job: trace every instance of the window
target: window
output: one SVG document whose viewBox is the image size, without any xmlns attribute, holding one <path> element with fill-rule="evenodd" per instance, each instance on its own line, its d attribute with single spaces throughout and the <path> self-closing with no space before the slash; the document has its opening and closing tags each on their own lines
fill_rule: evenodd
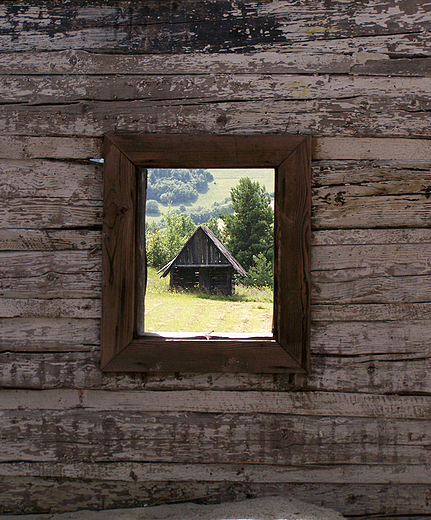
<svg viewBox="0 0 431 520">
<path fill-rule="evenodd" d="M 101 366 L 104 371 L 127 372 L 244 372 L 255 373 L 300 372 L 308 371 L 309 363 L 311 191 L 311 137 L 272 135 L 247 136 L 205 135 L 149 135 L 109 135 L 105 137 L 104 206 L 103 239 L 103 286 L 102 295 Z M 275 168 L 274 277 L 273 335 L 268 337 L 202 336 L 193 334 L 165 336 L 160 334 L 138 333 L 142 328 L 142 299 L 145 289 L 145 251 L 140 251 L 139 231 L 145 204 L 145 182 L 140 186 L 140 169 L 145 168 Z"/>
</svg>

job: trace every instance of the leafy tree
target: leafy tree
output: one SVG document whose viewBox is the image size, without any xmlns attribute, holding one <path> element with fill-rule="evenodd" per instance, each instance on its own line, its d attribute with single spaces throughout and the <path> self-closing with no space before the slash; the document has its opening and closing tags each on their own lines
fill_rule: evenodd
<svg viewBox="0 0 431 520">
<path fill-rule="evenodd" d="M 272 262 L 273 252 L 273 211 L 270 205 L 270 197 L 266 192 L 265 187 L 260 185 L 258 181 L 252 181 L 248 178 L 241 178 L 236 187 L 231 189 L 231 194 L 233 214 L 225 213 L 219 214 L 225 223 L 224 232 L 226 239 L 226 245 L 247 271 L 254 265 L 254 257 L 262 253 L 268 262 Z"/>
<path fill-rule="evenodd" d="M 159 227 L 154 223 L 146 227 L 146 245 L 147 261 L 150 266 L 160 268 L 172 259 L 179 251 L 194 231 L 196 227 L 190 218 L 185 215 L 172 212 L 170 206 L 164 216 L 164 227 Z"/>
<path fill-rule="evenodd" d="M 223 242 L 222 230 L 219 225 L 219 219 L 214 217 L 211 217 L 204 225 L 210 229 L 219 240 Z"/>
<path fill-rule="evenodd" d="M 187 203 L 196 201 L 200 193 L 206 192 L 208 188 L 208 182 L 213 181 L 213 176 L 209 171 L 202 169 L 196 169 L 192 170 L 186 169 L 150 169 L 148 173 L 147 198 L 155 200 L 165 205 L 169 203 L 176 204 Z"/>
<path fill-rule="evenodd" d="M 249 269 L 248 274 L 248 278 L 242 278 L 240 282 L 244 285 L 250 285 L 258 287 L 273 287 L 273 273 L 272 262 L 267 259 L 263 253 L 258 254 L 253 256 L 254 265 Z"/>
<path fill-rule="evenodd" d="M 160 214 L 160 212 L 158 204 L 155 200 L 147 200 L 146 205 L 146 212 L 148 215 L 155 216 L 159 216 Z"/>
</svg>

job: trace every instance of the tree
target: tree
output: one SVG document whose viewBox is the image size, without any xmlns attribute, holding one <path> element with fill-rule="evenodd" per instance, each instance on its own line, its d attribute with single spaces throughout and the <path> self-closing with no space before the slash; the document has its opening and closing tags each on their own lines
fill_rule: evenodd
<svg viewBox="0 0 431 520">
<path fill-rule="evenodd" d="M 147 200 L 146 205 L 146 212 L 148 215 L 155 216 L 159 216 L 160 214 L 160 210 L 157 201 L 153 200 Z"/>
<path fill-rule="evenodd" d="M 273 211 L 270 204 L 270 197 L 266 192 L 265 187 L 260 185 L 258 181 L 252 181 L 248 178 L 241 178 L 236 187 L 231 189 L 231 194 L 233 214 L 225 213 L 220 214 L 225 226 L 224 231 L 226 238 L 226 245 L 247 271 L 254 265 L 254 258 L 262 253 L 268 262 L 272 262 L 273 254 Z"/>
<path fill-rule="evenodd" d="M 273 288 L 273 273 L 272 262 L 267 259 L 263 253 L 258 254 L 253 256 L 254 265 L 249 269 L 248 274 L 248 278 L 244 278 L 241 283 L 245 285 L 250 285 L 258 287 L 268 287 Z"/>
<path fill-rule="evenodd" d="M 160 228 L 154 223 L 150 224 L 146 229 L 146 245 L 147 261 L 150 266 L 158 268 L 163 266 L 177 254 L 194 231 L 196 227 L 192 220 L 185 215 L 172 212 L 170 206 L 164 215 L 164 227 Z"/>
</svg>

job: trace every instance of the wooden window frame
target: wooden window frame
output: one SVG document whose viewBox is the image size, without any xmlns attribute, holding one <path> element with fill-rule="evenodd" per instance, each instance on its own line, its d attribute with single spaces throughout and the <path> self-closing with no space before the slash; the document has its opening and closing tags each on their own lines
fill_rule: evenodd
<svg viewBox="0 0 431 520">
<path fill-rule="evenodd" d="M 104 146 L 105 169 L 104 174 L 103 264 L 101 346 L 101 369 L 107 372 L 179 372 L 198 373 L 227 372 L 260 373 L 309 372 L 310 281 L 311 189 L 311 138 L 300 136 L 262 135 L 245 136 L 231 135 L 115 135 L 105 135 Z M 187 337 L 167 337 L 161 334 L 139 334 L 139 315 L 138 286 L 144 286 L 138 273 L 146 273 L 146 267 L 139 252 L 140 197 L 144 199 L 145 193 L 140 194 L 140 172 L 146 168 L 273 168 L 275 172 L 274 277 L 273 335 L 265 337 L 209 337 L 191 334 Z"/>
</svg>

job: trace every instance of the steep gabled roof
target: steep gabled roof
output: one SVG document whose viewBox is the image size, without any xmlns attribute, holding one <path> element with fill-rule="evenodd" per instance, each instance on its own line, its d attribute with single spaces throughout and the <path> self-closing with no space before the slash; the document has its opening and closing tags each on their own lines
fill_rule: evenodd
<svg viewBox="0 0 431 520">
<path fill-rule="evenodd" d="M 196 237 L 200 230 L 204 232 L 211 241 L 215 247 L 238 274 L 242 276 L 248 276 L 245 270 L 239 263 L 232 254 L 221 242 L 209 228 L 205 226 L 198 226 L 194 232 L 183 247 L 175 257 L 158 271 L 158 274 L 162 272 L 161 276 L 164 277 L 168 274 L 181 254 Z M 221 266 L 224 264 L 220 264 Z"/>
</svg>

